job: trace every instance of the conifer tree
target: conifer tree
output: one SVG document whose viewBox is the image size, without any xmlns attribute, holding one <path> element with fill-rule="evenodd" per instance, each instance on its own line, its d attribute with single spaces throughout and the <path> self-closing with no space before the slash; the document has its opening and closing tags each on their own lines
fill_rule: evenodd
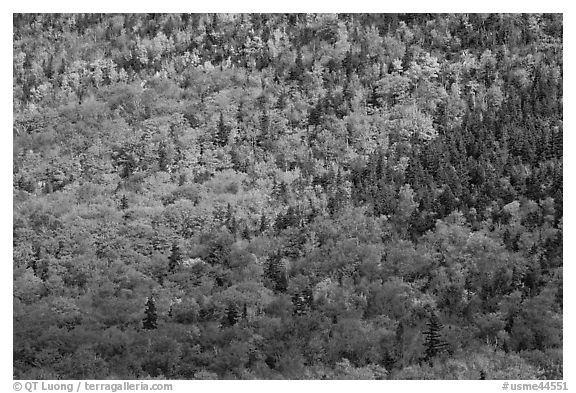
<svg viewBox="0 0 576 393">
<path fill-rule="evenodd" d="M 283 91 L 279 96 L 275 107 L 281 111 L 285 109 L 287 102 L 286 104 L 287 99 L 286 95 Z"/>
<path fill-rule="evenodd" d="M 155 302 L 154 297 L 150 296 L 147 301 L 146 306 L 145 313 L 145 317 L 143 321 L 143 328 L 148 330 L 152 330 L 157 328 L 157 314 Z"/>
<path fill-rule="evenodd" d="M 284 181 L 282 181 L 278 183 L 274 177 L 272 191 L 272 197 L 279 201 L 280 201 L 284 204 L 288 204 L 289 194 L 288 187 Z"/>
<path fill-rule="evenodd" d="M 185 173 L 181 173 L 179 176 L 178 180 L 178 184 L 179 186 L 183 186 L 186 182 L 187 181 L 187 177 Z"/>
<path fill-rule="evenodd" d="M 258 145 L 261 147 L 265 147 L 266 145 L 270 140 L 270 119 L 268 114 L 266 110 L 264 110 L 261 115 L 260 118 L 260 128 L 261 132 L 258 139 Z"/>
<path fill-rule="evenodd" d="M 52 178 L 51 174 L 50 174 L 47 169 L 46 175 L 46 179 L 44 188 L 44 192 L 47 194 L 49 194 L 53 192 Z"/>
<path fill-rule="evenodd" d="M 239 124 L 243 123 L 244 119 L 244 105 L 243 101 L 241 101 L 236 112 L 236 120 L 238 124 Z"/>
<path fill-rule="evenodd" d="M 32 258 L 30 262 L 29 266 L 32 270 L 35 276 L 38 276 L 38 271 L 37 260 L 36 258 Z"/>
<path fill-rule="evenodd" d="M 270 258 L 266 268 L 265 275 L 271 282 L 274 290 L 278 292 L 286 292 L 288 285 L 288 280 L 286 274 L 285 268 L 281 259 L 280 255 L 276 254 Z"/>
<path fill-rule="evenodd" d="M 38 266 L 39 272 L 39 276 L 42 281 L 46 281 L 48 279 L 49 273 L 49 264 L 47 259 L 43 259 L 41 262 L 40 266 Z"/>
<path fill-rule="evenodd" d="M 294 294 L 292 297 L 292 303 L 294 307 L 293 311 L 294 315 L 304 315 L 308 313 L 308 311 L 312 304 L 312 293 L 311 289 L 307 288 L 302 291 L 302 292 Z"/>
<path fill-rule="evenodd" d="M 295 61 L 294 66 L 290 72 L 290 79 L 300 82 L 302 81 L 303 73 L 304 75 L 305 69 L 303 63 L 303 59 L 301 50 L 298 46 L 297 51 L 297 53 Z"/>
<path fill-rule="evenodd" d="M 236 305 L 232 304 L 230 304 L 227 308 L 226 316 L 225 317 L 223 323 L 224 326 L 233 326 L 237 323 L 239 318 L 239 314 Z"/>
<path fill-rule="evenodd" d="M 169 164 L 168 147 L 166 143 L 167 142 L 162 141 L 159 143 L 158 150 L 158 161 L 159 169 L 162 171 L 167 172 L 168 170 Z"/>
<path fill-rule="evenodd" d="M 260 233 L 261 233 L 265 232 L 268 228 L 268 222 L 266 217 L 264 214 L 261 216 L 259 229 Z"/>
<path fill-rule="evenodd" d="M 251 234 L 250 230 L 248 226 L 244 226 L 244 227 L 241 232 L 241 235 L 242 239 L 250 240 L 251 238 Z"/>
<path fill-rule="evenodd" d="M 431 362 L 434 357 L 436 356 L 446 348 L 447 344 L 443 339 L 441 334 L 441 330 L 443 327 L 436 314 L 433 311 L 430 316 L 429 321 L 427 324 L 428 328 L 423 334 L 425 335 L 425 344 L 426 348 L 425 353 L 425 360 Z"/>
<path fill-rule="evenodd" d="M 233 236 L 236 236 L 238 229 L 238 227 L 235 215 L 232 207 L 230 203 L 228 203 L 227 208 L 225 224 L 228 229 Z"/>
<path fill-rule="evenodd" d="M 127 210 L 129 206 L 128 204 L 128 200 L 126 196 L 127 195 L 123 195 L 120 202 L 120 209 L 123 210 Z"/>
<path fill-rule="evenodd" d="M 31 267 L 35 275 L 38 277 L 40 272 L 39 271 L 39 267 L 38 262 L 42 261 L 42 250 L 39 246 L 35 246 L 34 255 L 32 258 L 29 266 Z"/>
<path fill-rule="evenodd" d="M 171 253 L 169 257 L 169 271 L 172 272 L 179 266 L 182 260 L 182 255 L 179 246 L 175 243 L 174 242 L 171 249 Z"/>
<path fill-rule="evenodd" d="M 229 136 L 229 128 L 226 124 L 224 120 L 224 117 L 222 112 L 220 112 L 220 116 L 217 127 L 217 132 L 215 138 L 215 142 L 218 146 L 223 147 L 227 145 Z"/>
</svg>

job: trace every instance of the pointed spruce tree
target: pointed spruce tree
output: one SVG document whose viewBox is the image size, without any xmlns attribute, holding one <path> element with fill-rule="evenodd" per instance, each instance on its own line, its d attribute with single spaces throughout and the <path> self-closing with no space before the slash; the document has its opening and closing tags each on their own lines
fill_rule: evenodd
<svg viewBox="0 0 576 393">
<path fill-rule="evenodd" d="M 247 319 L 248 317 L 248 312 L 247 305 L 245 302 L 243 305 L 242 315 L 242 319 Z"/>
<path fill-rule="evenodd" d="M 265 232 L 268 228 L 268 221 L 265 215 L 263 213 L 260 220 L 259 228 L 259 232 L 261 233 Z"/>
<path fill-rule="evenodd" d="M 227 308 L 226 314 L 222 323 L 223 326 L 233 326 L 238 322 L 239 318 L 239 313 L 236 305 L 234 304 L 230 304 Z"/>
<path fill-rule="evenodd" d="M 442 337 L 441 330 L 443 327 L 437 315 L 433 311 L 430 316 L 429 321 L 427 324 L 427 330 L 423 333 L 425 337 L 425 347 L 426 347 L 424 359 L 429 362 L 440 353 L 446 349 L 447 344 Z"/>
<path fill-rule="evenodd" d="M 225 220 L 225 224 L 228 229 L 233 236 L 237 236 L 236 235 L 238 231 L 238 227 L 235 214 L 233 209 L 230 203 L 228 203 L 227 208 L 226 216 Z"/>
<path fill-rule="evenodd" d="M 143 328 L 148 330 L 152 330 L 157 328 L 157 314 L 155 302 L 154 297 L 150 296 L 147 301 L 146 306 L 145 313 L 145 317 L 143 320 Z"/>
<path fill-rule="evenodd" d="M 216 135 L 215 138 L 215 142 L 218 146 L 223 147 L 227 145 L 230 131 L 229 126 L 225 123 L 223 114 L 224 113 L 220 112 L 220 117 L 218 122 Z"/>
<path fill-rule="evenodd" d="M 297 50 L 295 62 L 293 67 L 290 72 L 290 79 L 294 81 L 301 82 L 303 76 L 305 72 L 305 68 L 303 62 L 303 58 L 301 49 L 298 46 Z"/>
<path fill-rule="evenodd" d="M 127 195 L 123 195 L 120 201 L 120 209 L 123 210 L 127 210 L 129 206 L 127 197 L 125 196 Z"/>
<path fill-rule="evenodd" d="M 158 155 L 158 163 L 160 171 L 168 172 L 170 163 L 170 159 L 168 150 L 168 146 L 166 142 L 162 140 L 159 144 L 157 153 Z"/>
<path fill-rule="evenodd" d="M 180 264 L 182 260 L 182 256 L 181 251 L 179 247 L 175 242 L 172 246 L 171 251 L 169 258 L 169 262 L 168 266 L 169 272 L 173 272 Z"/>
<path fill-rule="evenodd" d="M 270 281 L 273 290 L 282 293 L 286 292 L 288 285 L 288 280 L 285 267 L 281 257 L 279 254 L 275 254 L 271 256 L 265 269 L 265 274 L 266 278 Z"/>
</svg>

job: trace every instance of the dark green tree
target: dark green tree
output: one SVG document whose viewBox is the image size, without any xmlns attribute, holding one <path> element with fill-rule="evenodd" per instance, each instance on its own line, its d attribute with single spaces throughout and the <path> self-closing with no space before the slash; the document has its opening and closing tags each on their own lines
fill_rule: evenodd
<svg viewBox="0 0 576 393">
<path fill-rule="evenodd" d="M 225 220 L 225 224 L 228 229 L 233 236 L 237 236 L 236 235 L 238 231 L 238 227 L 235 214 L 233 209 L 230 203 L 228 203 L 227 208 L 226 216 Z"/>
<path fill-rule="evenodd" d="M 261 233 L 265 232 L 268 228 L 268 221 L 265 215 L 263 214 L 261 217 L 259 227 L 260 234 Z"/>
<path fill-rule="evenodd" d="M 427 325 L 427 330 L 423 333 L 425 337 L 425 355 L 424 360 L 431 362 L 433 358 L 446 349 L 447 344 L 442 337 L 441 331 L 443 327 L 436 313 L 432 312 L 429 318 Z"/>
<path fill-rule="evenodd" d="M 161 141 L 159 144 L 158 149 L 158 161 L 159 169 L 162 171 L 167 172 L 169 168 L 170 162 L 168 150 L 168 147 L 165 141 Z"/>
<path fill-rule="evenodd" d="M 168 267 L 170 272 L 172 272 L 179 266 L 181 262 L 183 257 L 182 256 L 180 248 L 175 242 L 172 246 L 171 251 L 169 258 L 169 263 Z"/>
<path fill-rule="evenodd" d="M 153 296 L 150 296 L 146 302 L 145 317 L 143 320 L 143 328 L 149 330 L 157 329 L 157 320 L 158 318 L 156 308 L 155 300 Z"/>
<path fill-rule="evenodd" d="M 298 46 L 295 62 L 293 67 L 290 72 L 290 79 L 297 82 L 301 82 L 305 71 L 305 68 L 303 62 L 302 52 L 300 48 Z"/>
<path fill-rule="evenodd" d="M 225 123 L 224 116 L 222 112 L 220 112 L 220 115 L 219 120 L 217 126 L 217 131 L 215 137 L 215 142 L 217 146 L 223 147 L 227 145 L 229 137 L 230 130 L 229 126 Z"/>
<path fill-rule="evenodd" d="M 272 287 L 275 291 L 283 293 L 287 291 L 288 285 L 288 279 L 286 269 L 279 254 L 276 254 L 270 257 L 267 265 L 265 270 L 265 274 L 270 283 Z"/>
<path fill-rule="evenodd" d="M 238 321 L 240 316 L 236 305 L 234 304 L 230 304 L 227 308 L 226 314 L 223 321 L 223 326 L 234 326 Z"/>
<path fill-rule="evenodd" d="M 127 210 L 129 206 L 127 197 L 125 196 L 127 195 L 123 195 L 120 202 L 120 209 L 123 210 Z"/>
<path fill-rule="evenodd" d="M 261 114 L 260 119 L 260 130 L 261 132 L 257 141 L 259 146 L 264 148 L 268 146 L 271 139 L 270 132 L 271 124 L 269 115 L 266 109 L 264 109 Z"/>
</svg>

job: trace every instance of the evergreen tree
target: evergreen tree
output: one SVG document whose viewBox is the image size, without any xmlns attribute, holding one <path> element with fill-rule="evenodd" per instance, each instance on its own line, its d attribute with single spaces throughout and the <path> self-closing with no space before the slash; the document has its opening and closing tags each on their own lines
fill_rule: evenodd
<svg viewBox="0 0 576 393">
<path fill-rule="evenodd" d="M 282 181 L 278 183 L 274 177 L 273 182 L 272 193 L 272 197 L 277 200 L 284 204 L 287 204 L 289 199 L 289 191 L 287 186 L 285 182 L 283 181 Z"/>
<path fill-rule="evenodd" d="M 182 260 L 181 250 L 180 250 L 179 246 L 175 243 L 174 242 L 171 249 L 171 253 L 169 257 L 169 263 L 168 267 L 170 272 L 173 272 L 180 264 Z"/>
<path fill-rule="evenodd" d="M 268 228 L 268 221 L 265 215 L 263 214 L 261 217 L 259 227 L 260 234 L 261 233 L 265 232 Z"/>
<path fill-rule="evenodd" d="M 303 315 L 307 314 L 309 309 L 312 304 L 312 291 L 308 288 L 299 293 L 297 293 L 292 296 L 292 303 L 294 307 L 293 311 L 294 315 Z"/>
<path fill-rule="evenodd" d="M 274 254 L 269 260 L 265 270 L 265 274 L 267 278 L 271 283 L 272 287 L 275 291 L 285 293 L 288 287 L 288 281 L 286 273 L 285 267 L 279 254 Z"/>
<path fill-rule="evenodd" d="M 247 227 L 249 226 L 244 226 L 244 227 L 241 232 L 241 236 L 243 239 L 250 240 L 251 238 L 251 233 L 249 228 Z"/>
<path fill-rule="evenodd" d="M 38 267 L 39 273 L 40 273 L 39 276 L 42 281 L 46 281 L 48 279 L 49 273 L 49 264 L 47 259 L 42 259 L 41 262 Z"/>
<path fill-rule="evenodd" d="M 215 144 L 221 147 L 223 147 L 227 145 L 230 131 L 229 126 L 225 123 L 223 114 L 224 113 L 220 112 L 220 117 L 217 126 L 217 132 L 215 138 Z"/>
<path fill-rule="evenodd" d="M 322 116 L 324 112 L 324 106 L 322 100 L 319 100 L 316 105 L 312 108 L 310 110 L 308 116 L 308 125 L 311 126 L 315 126 L 315 127 L 321 124 Z"/>
<path fill-rule="evenodd" d="M 46 170 L 46 178 L 44 188 L 44 192 L 47 194 L 49 194 L 53 192 L 52 175 L 49 171 L 50 170 Z"/>
<path fill-rule="evenodd" d="M 38 276 L 38 271 L 37 260 L 36 258 L 32 258 L 30 262 L 29 266 L 32 270 L 35 276 Z"/>
<path fill-rule="evenodd" d="M 143 328 L 149 330 L 157 329 L 157 317 L 158 319 L 156 308 L 154 297 L 150 296 L 147 301 L 146 306 L 145 313 L 145 317 L 143 320 Z"/>
<path fill-rule="evenodd" d="M 431 362 L 433 358 L 437 356 L 440 353 L 446 349 L 447 343 L 443 339 L 441 334 L 441 330 L 443 327 L 437 315 L 433 311 L 429 318 L 429 322 L 427 323 L 428 329 L 423 333 L 425 336 L 425 360 Z"/>
<path fill-rule="evenodd" d="M 43 261 L 42 254 L 42 250 L 40 246 L 35 246 L 34 249 L 34 254 L 31 260 L 30 265 L 35 275 L 38 277 L 40 276 L 39 266 L 39 262 Z"/>
<path fill-rule="evenodd" d="M 161 141 L 159 144 L 158 151 L 158 159 L 159 167 L 160 171 L 168 172 L 170 162 L 169 161 L 168 147 L 165 141 Z"/>
<path fill-rule="evenodd" d="M 305 69 L 303 63 L 302 51 L 301 50 L 298 46 L 295 62 L 293 67 L 291 71 L 290 72 L 290 79 L 294 81 L 301 82 Z"/>
<path fill-rule="evenodd" d="M 285 93 L 283 91 L 279 96 L 276 104 L 276 108 L 281 111 L 285 109 L 286 108 L 286 104 L 287 98 Z"/>
<path fill-rule="evenodd" d="M 232 207 L 230 203 L 228 203 L 227 208 L 225 223 L 226 226 L 230 232 L 233 236 L 236 236 L 238 229 L 238 227 L 235 215 Z"/>
<path fill-rule="evenodd" d="M 236 112 L 236 120 L 239 126 L 244 120 L 244 103 L 245 102 L 241 101 Z"/>
<path fill-rule="evenodd" d="M 185 173 L 181 173 L 178 178 L 178 184 L 179 186 L 183 186 L 186 183 L 187 177 Z"/>
<path fill-rule="evenodd" d="M 238 322 L 239 316 L 238 310 L 235 304 L 230 304 L 227 308 L 226 315 L 223 321 L 223 325 L 226 326 L 233 326 Z"/>
<path fill-rule="evenodd" d="M 261 132 L 260 135 L 258 139 L 258 145 L 261 147 L 266 147 L 269 142 L 270 142 L 270 119 L 268 113 L 266 109 L 264 109 L 260 117 L 260 128 Z"/>
<path fill-rule="evenodd" d="M 129 206 L 127 197 L 125 196 L 127 195 L 123 195 L 120 202 L 120 209 L 123 210 L 127 210 Z"/>
</svg>

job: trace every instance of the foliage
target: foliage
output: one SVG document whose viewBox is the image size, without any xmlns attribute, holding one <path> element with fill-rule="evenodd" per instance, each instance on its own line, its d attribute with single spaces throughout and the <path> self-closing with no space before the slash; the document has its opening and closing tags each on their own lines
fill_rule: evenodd
<svg viewBox="0 0 576 393">
<path fill-rule="evenodd" d="M 13 14 L 13 184 L 14 378 L 19 379 L 284 379 L 562 379 L 563 253 L 563 20 L 557 14 Z"/>
</svg>

